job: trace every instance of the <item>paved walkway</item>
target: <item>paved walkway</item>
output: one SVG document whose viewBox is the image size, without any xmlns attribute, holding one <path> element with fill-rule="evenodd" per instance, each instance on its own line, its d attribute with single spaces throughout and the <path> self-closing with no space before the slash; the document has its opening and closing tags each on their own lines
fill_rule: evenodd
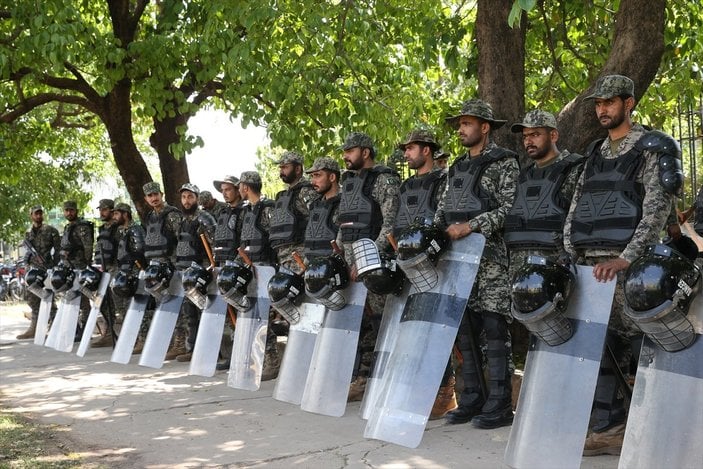
<svg viewBox="0 0 703 469">
<path fill-rule="evenodd" d="M 3 407 L 45 423 L 64 425 L 71 438 L 89 449 L 83 456 L 87 461 L 120 468 L 146 467 L 155 468 L 218 466 L 284 468 L 501 468 L 510 427 L 480 431 L 468 425 L 449 426 L 440 421 L 430 422 L 419 448 L 411 449 L 363 437 L 365 422 L 358 417 L 359 403 L 348 404 L 345 417 L 333 418 L 304 412 L 298 407 L 271 399 L 274 382 L 265 382 L 257 392 L 240 391 L 227 386 L 224 371 L 211 378 L 188 376 L 188 363 L 167 362 L 161 370 L 139 367 L 134 358 L 129 366 L 109 362 L 111 348 L 90 349 L 84 358 L 34 345 L 31 341 L 17 341 L 13 338 L 29 324 L 20 312 L 27 308 L 0 306 L 0 393 Z M 617 468 L 617 457 L 604 456 L 584 459 L 583 468 Z"/>
</svg>

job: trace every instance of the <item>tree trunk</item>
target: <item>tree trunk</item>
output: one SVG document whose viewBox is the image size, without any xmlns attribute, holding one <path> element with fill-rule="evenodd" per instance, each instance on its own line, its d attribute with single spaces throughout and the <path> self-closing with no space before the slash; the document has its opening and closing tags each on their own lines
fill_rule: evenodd
<svg viewBox="0 0 703 469">
<path fill-rule="evenodd" d="M 180 196 L 178 191 L 182 184 L 189 182 L 189 175 L 185 157 L 179 160 L 174 157 L 169 145 L 179 142 L 179 137 L 176 131 L 177 127 L 187 123 L 187 117 L 182 115 L 178 115 L 173 118 L 167 118 L 160 120 L 154 119 L 154 132 L 150 137 L 150 143 L 157 153 L 163 181 L 163 191 L 168 203 L 180 208 Z"/>
<path fill-rule="evenodd" d="M 500 145 L 518 152 L 521 150 L 521 142 L 508 130 L 511 123 L 518 122 L 524 113 L 525 70 L 524 66 L 525 50 L 525 27 L 526 19 L 524 14 L 520 27 L 510 28 L 508 18 L 514 0 L 479 0 L 475 30 L 478 52 L 479 97 L 491 105 L 496 118 L 507 120 L 508 124 L 497 130 L 493 135 L 496 142 Z"/>
<path fill-rule="evenodd" d="M 657 73 L 665 49 L 664 38 L 666 0 L 621 0 L 615 19 L 613 45 L 607 60 L 599 75 L 618 74 L 625 75 L 633 80 L 635 87 L 635 98 L 637 102 L 645 92 Z M 558 117 L 558 125 L 561 131 L 559 146 L 575 152 L 583 153 L 590 142 L 608 134 L 600 126 L 595 114 L 593 101 L 582 99 L 592 92 L 595 84 L 595 79 L 590 87 L 564 107 Z"/>
</svg>

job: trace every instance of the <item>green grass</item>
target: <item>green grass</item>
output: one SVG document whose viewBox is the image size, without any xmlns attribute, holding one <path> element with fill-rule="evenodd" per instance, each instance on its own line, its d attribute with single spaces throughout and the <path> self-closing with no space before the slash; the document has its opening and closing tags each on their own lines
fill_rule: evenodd
<svg viewBox="0 0 703 469">
<path fill-rule="evenodd" d="M 82 467 L 82 462 L 78 455 L 72 453 L 63 440 L 57 436 L 57 427 L 33 423 L 25 418 L 16 414 L 0 411 L 0 469 L 11 468 L 53 469 L 74 468 Z"/>
</svg>

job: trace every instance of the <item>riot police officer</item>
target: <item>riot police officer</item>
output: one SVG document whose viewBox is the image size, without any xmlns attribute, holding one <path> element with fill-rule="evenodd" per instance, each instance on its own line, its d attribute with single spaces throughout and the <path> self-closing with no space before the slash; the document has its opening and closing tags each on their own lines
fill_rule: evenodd
<svg viewBox="0 0 703 469">
<path fill-rule="evenodd" d="M 95 254 L 95 264 L 101 266 L 104 271 L 109 273 L 113 279 L 117 271 L 117 250 L 119 241 L 118 230 L 118 225 L 113 221 L 114 205 L 113 199 L 101 199 L 97 207 L 100 214 L 100 218 L 103 223 L 98 229 L 98 233 Z M 102 336 L 91 342 L 91 347 L 105 347 L 113 345 L 112 331 L 116 320 L 118 305 L 120 306 L 119 311 L 121 317 L 127 311 L 123 301 L 114 297 L 108 289 L 105 300 L 101 304 L 101 312 L 107 322 L 107 328 L 102 332 Z"/>
<path fill-rule="evenodd" d="M 310 175 L 312 188 L 320 197 L 312 201 L 309 211 L 309 219 L 305 230 L 304 253 L 308 261 L 315 257 L 322 257 L 332 255 L 331 241 L 336 240 L 339 227 L 337 223 L 338 209 L 341 195 L 339 191 L 339 182 L 341 173 L 339 164 L 332 157 L 318 157 L 309 170 L 304 171 Z"/>
<path fill-rule="evenodd" d="M 215 199 L 210 191 L 201 191 L 198 197 L 198 202 L 202 209 L 206 211 L 212 215 L 216 219 L 217 219 L 221 211 L 227 207 L 227 203 L 220 201 Z M 216 186 L 216 190 L 220 191 L 220 187 Z"/>
</svg>

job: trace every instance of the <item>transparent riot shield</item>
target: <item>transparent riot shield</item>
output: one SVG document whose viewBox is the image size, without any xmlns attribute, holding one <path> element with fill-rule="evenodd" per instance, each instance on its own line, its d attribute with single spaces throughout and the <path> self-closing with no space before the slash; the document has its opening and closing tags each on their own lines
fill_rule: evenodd
<svg viewBox="0 0 703 469">
<path fill-rule="evenodd" d="M 91 310 L 84 326 L 83 333 L 78 349 L 76 353 L 78 357 L 83 357 L 90 345 L 91 338 L 96 325 L 101 306 L 105 297 L 110 281 L 110 276 L 108 272 L 103 272 L 100 278 L 100 282 L 96 291 L 94 292 L 87 291 L 83 288 L 83 293 L 87 296 L 91 304 Z"/>
<path fill-rule="evenodd" d="M 215 279 L 217 268 L 213 274 L 213 280 L 209 283 L 205 301 L 192 354 L 189 370 L 189 374 L 210 377 L 215 374 L 228 306 L 218 289 Z"/>
<path fill-rule="evenodd" d="M 325 313 L 325 307 L 306 299 L 300 306 L 302 313 L 298 322 L 290 325 L 288 338 L 280 369 L 272 397 L 277 400 L 293 404 L 300 405 L 312 358 L 317 337 L 320 330 Z"/>
<path fill-rule="evenodd" d="M 383 315 L 378 334 L 374 350 L 374 364 L 367 381 L 365 391 L 360 408 L 360 415 L 362 419 L 368 419 L 378 399 L 381 389 L 381 381 L 384 375 L 390 354 L 394 347 L 397 339 L 401 316 L 410 291 L 413 287 L 407 282 L 399 295 L 387 295 Z"/>
<path fill-rule="evenodd" d="M 30 293 L 38 296 L 40 300 L 40 304 L 37 321 L 34 340 L 34 345 L 43 345 L 46 339 L 51 310 L 54 299 L 54 293 L 51 289 L 50 279 L 51 277 L 51 272 L 49 270 L 42 287 L 36 286 L 32 286 L 28 287 Z"/>
<path fill-rule="evenodd" d="M 576 283 L 566 313 L 574 325 L 573 337 L 561 345 L 551 346 L 533 337 L 526 361 L 524 375 L 516 413 L 505 454 L 505 464 L 515 468 L 576 468 L 580 467 L 607 328 L 616 282 L 601 283 L 594 279 L 591 266 L 577 266 Z"/>
<path fill-rule="evenodd" d="M 666 352 L 645 336 L 641 351 L 622 450 L 619 462 L 619 469 L 680 468 L 699 468 L 703 466 L 703 446 L 702 442 L 703 428 L 703 295 L 699 292 L 690 305 L 688 316 L 696 334 L 696 340 L 689 347 L 677 352 Z"/>
<path fill-rule="evenodd" d="M 265 352 L 269 313 L 270 301 L 267 289 L 269 281 L 275 272 L 273 267 L 260 265 L 254 265 L 254 277 L 248 286 L 247 295 L 250 301 L 250 309 L 246 311 L 240 311 L 237 317 L 227 385 L 234 388 L 252 391 L 259 390 Z"/>
<path fill-rule="evenodd" d="M 175 271 L 170 281 L 167 294 L 163 296 L 154 314 L 145 342 L 140 359 L 139 365 L 154 368 L 161 368 L 163 364 L 177 321 L 184 298 L 180 271 Z"/>
<path fill-rule="evenodd" d="M 377 439 L 413 448 L 419 445 L 453 346 L 478 268 L 485 241 L 482 235 L 474 233 L 451 244 L 450 249 L 439 258 L 436 269 L 440 279 L 431 291 L 413 293 L 409 295 L 400 320 L 397 340 L 389 358 L 380 383 L 381 390 L 369 417 L 364 433 L 364 437 Z"/>
<path fill-rule="evenodd" d="M 78 282 L 79 271 L 76 271 L 73 286 L 67 291 L 66 291 L 62 300 L 63 306 L 63 313 L 60 324 L 58 324 L 58 333 L 55 344 L 53 348 L 58 351 L 67 352 L 71 352 L 74 344 L 79 317 L 81 299 L 80 286 Z"/>
<path fill-rule="evenodd" d="M 344 415 L 353 370 L 367 290 L 361 282 L 351 282 L 343 294 L 349 303 L 339 311 L 327 311 L 316 341 L 301 401 L 301 407 L 304 411 L 338 417 Z"/>
<path fill-rule="evenodd" d="M 128 364 L 138 337 L 144 315 L 147 308 L 150 297 L 146 291 L 144 285 L 144 271 L 140 271 L 137 289 L 129 304 L 120 332 L 111 357 L 111 361 L 117 363 Z"/>
</svg>

